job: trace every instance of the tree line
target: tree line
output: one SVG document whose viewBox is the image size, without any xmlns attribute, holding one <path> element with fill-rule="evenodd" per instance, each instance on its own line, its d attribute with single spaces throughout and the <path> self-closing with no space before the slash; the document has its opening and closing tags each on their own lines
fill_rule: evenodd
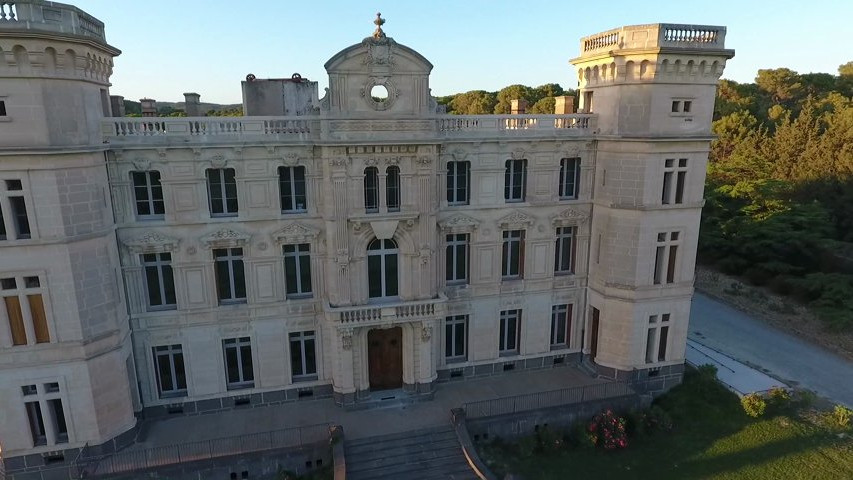
<svg viewBox="0 0 853 480">
<path fill-rule="evenodd" d="M 712 129 L 717 138 L 712 142 L 706 186 L 699 245 L 699 261 L 730 274 L 742 275 L 755 284 L 768 286 L 777 292 L 811 303 L 818 315 L 830 329 L 853 331 L 853 97 L 853 61 L 840 66 L 837 75 L 822 73 L 801 74 L 786 68 L 759 70 L 754 83 L 739 83 L 722 79 L 718 89 Z"/>
<path fill-rule="evenodd" d="M 527 114 L 553 114 L 555 106 L 555 96 L 577 96 L 577 91 L 570 89 L 565 89 L 556 83 L 548 83 L 537 87 L 531 87 L 519 84 L 510 85 L 496 92 L 490 92 L 482 90 L 476 90 L 445 96 L 437 97 L 437 103 L 445 105 L 449 114 L 470 115 L 493 114 L 506 114 L 510 113 L 511 100 L 522 99 L 528 102 Z"/>
</svg>

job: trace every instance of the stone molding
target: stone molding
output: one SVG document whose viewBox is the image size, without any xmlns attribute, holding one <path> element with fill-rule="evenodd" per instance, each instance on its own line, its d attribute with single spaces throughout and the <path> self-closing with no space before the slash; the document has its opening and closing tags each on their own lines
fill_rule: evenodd
<svg viewBox="0 0 853 480">
<path fill-rule="evenodd" d="M 319 231 L 313 228 L 297 222 L 290 222 L 280 229 L 272 233 L 272 237 L 279 243 L 284 244 L 304 243 L 314 241 L 319 235 Z"/>
<path fill-rule="evenodd" d="M 122 242 L 131 253 L 137 253 L 141 254 L 150 253 L 155 253 L 172 252 L 178 249 L 180 240 L 172 237 L 167 236 L 155 231 L 148 231 L 139 236 L 123 240 Z"/>
<path fill-rule="evenodd" d="M 511 230 L 526 229 L 533 225 L 535 219 L 521 211 L 516 210 L 499 219 L 497 222 L 498 227 L 505 230 Z"/>
<path fill-rule="evenodd" d="M 588 215 L 574 208 L 568 208 L 553 216 L 551 220 L 552 225 L 556 227 L 562 227 L 583 224 L 588 220 Z"/>
<path fill-rule="evenodd" d="M 471 233 L 479 227 L 480 222 L 474 218 L 461 214 L 456 214 L 445 220 L 439 222 L 438 224 L 442 232 L 446 234 L 467 233 Z"/>
<path fill-rule="evenodd" d="M 210 248 L 228 248 L 243 247 L 247 245 L 251 237 L 251 236 L 245 233 L 237 231 L 228 228 L 224 228 L 201 237 L 201 241 Z"/>
</svg>

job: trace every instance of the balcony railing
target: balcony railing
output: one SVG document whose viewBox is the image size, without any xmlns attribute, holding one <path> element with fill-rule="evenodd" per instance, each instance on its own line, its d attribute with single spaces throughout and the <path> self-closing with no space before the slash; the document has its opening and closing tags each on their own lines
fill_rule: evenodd
<svg viewBox="0 0 853 480">
<path fill-rule="evenodd" d="M 426 300 L 363 305 L 357 306 L 337 307 L 327 306 L 327 310 L 332 316 L 333 321 L 342 325 L 357 326 L 370 324 L 395 323 L 435 319 L 444 315 L 444 304 L 448 299 L 441 294 L 438 298 Z"/>
<path fill-rule="evenodd" d="M 596 54 L 614 50 L 626 49 L 666 47 L 712 49 L 724 49 L 726 28 L 722 26 L 690 25 L 680 24 L 648 24 L 627 26 L 595 34 L 581 39 L 580 48 L 583 56 Z"/>
<path fill-rule="evenodd" d="M 393 130 L 378 133 L 371 130 L 368 122 L 356 119 L 337 119 L 315 116 L 300 116 L 296 117 L 119 117 L 107 118 L 102 121 L 102 133 L 105 140 L 111 143 L 147 143 L 210 142 L 251 139 L 261 140 L 302 141 L 316 140 L 336 135 L 339 131 L 345 131 L 348 136 L 358 135 L 361 129 L 372 137 L 385 134 L 391 139 L 400 134 Z M 597 116 L 591 114 L 568 114 L 564 115 L 445 115 L 423 119 L 401 119 L 395 121 L 403 126 L 407 122 L 417 126 L 418 135 L 435 138 L 542 137 L 591 135 L 595 132 Z M 413 132 L 407 125 L 407 132 Z"/>
<path fill-rule="evenodd" d="M 95 38 L 105 43 L 104 28 L 103 23 L 74 6 L 61 3 L 29 0 L 16 0 L 14 1 L 0 1 L 0 29 L 16 29 L 48 31 L 80 35 Z"/>
</svg>

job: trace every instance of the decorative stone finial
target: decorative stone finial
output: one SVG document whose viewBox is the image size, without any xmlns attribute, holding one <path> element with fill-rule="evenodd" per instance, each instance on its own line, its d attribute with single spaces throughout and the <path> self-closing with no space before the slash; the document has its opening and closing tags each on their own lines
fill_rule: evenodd
<svg viewBox="0 0 853 480">
<path fill-rule="evenodd" d="M 373 23 L 377 26 L 375 31 L 374 31 L 372 36 L 377 39 L 381 38 L 385 38 L 386 36 L 381 27 L 385 23 L 385 19 L 381 18 L 381 13 L 377 13 L 376 18 Z"/>
</svg>

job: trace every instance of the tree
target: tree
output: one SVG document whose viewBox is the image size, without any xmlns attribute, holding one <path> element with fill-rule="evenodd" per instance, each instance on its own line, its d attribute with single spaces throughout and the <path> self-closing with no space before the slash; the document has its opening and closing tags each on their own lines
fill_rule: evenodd
<svg viewBox="0 0 853 480">
<path fill-rule="evenodd" d="M 803 93 L 803 86 L 797 73 L 787 68 L 780 68 L 776 69 L 760 69 L 756 78 L 756 83 L 761 89 L 770 94 L 774 101 L 779 102 L 787 102 L 797 98 Z"/>
<path fill-rule="evenodd" d="M 537 101 L 533 106 L 528 109 L 528 113 L 533 114 L 554 114 L 555 110 L 555 98 L 552 96 L 547 96 Z"/>
<path fill-rule="evenodd" d="M 467 115 L 489 114 L 493 112 L 497 103 L 497 97 L 495 93 L 479 90 L 475 90 L 455 95 L 450 102 L 450 106 L 454 114 Z"/>
<path fill-rule="evenodd" d="M 504 88 L 497 93 L 497 103 L 494 107 L 494 114 L 506 114 L 511 112 L 511 101 L 516 99 L 529 101 L 533 96 L 533 90 L 527 86 L 519 84 L 515 84 Z"/>
</svg>

